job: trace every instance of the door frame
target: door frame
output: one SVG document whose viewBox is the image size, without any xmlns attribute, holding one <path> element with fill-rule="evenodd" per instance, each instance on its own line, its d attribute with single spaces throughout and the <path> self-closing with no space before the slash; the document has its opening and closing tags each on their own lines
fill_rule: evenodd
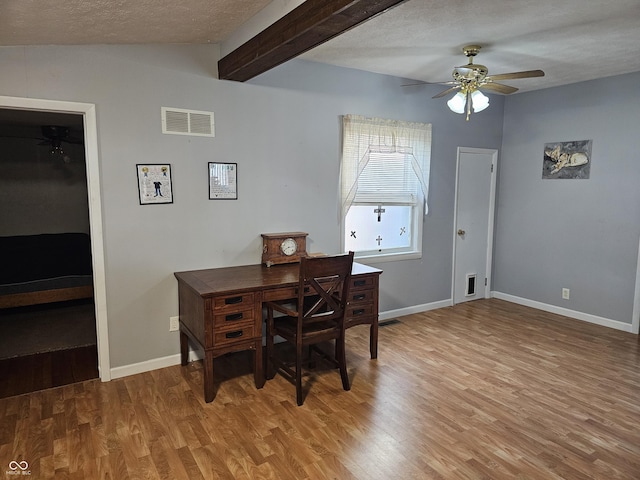
<svg viewBox="0 0 640 480">
<path fill-rule="evenodd" d="M 637 261 L 637 267 L 635 285 L 635 289 L 633 306 L 632 315 L 631 332 L 635 334 L 640 334 L 640 238 L 639 240 L 638 254 Z"/>
<path fill-rule="evenodd" d="M 465 153 L 487 154 L 492 156 L 491 162 L 493 170 L 493 174 L 491 178 L 489 206 L 488 230 L 485 274 L 488 281 L 484 288 L 484 298 L 490 298 L 491 286 L 493 242 L 494 232 L 495 204 L 497 177 L 498 149 L 493 149 L 466 147 L 457 147 L 456 166 L 455 193 L 453 228 L 452 272 L 451 285 L 451 306 L 455 305 L 456 265 L 457 223 L 458 211 L 460 156 Z"/>
<path fill-rule="evenodd" d="M 96 113 L 95 104 L 27 98 L 0 96 L 0 108 L 79 114 L 83 115 L 85 152 L 86 160 L 88 200 L 93 273 L 95 311 L 96 317 L 97 348 L 99 377 L 104 382 L 111 380 L 106 299 L 106 285 L 105 264 L 100 181 L 100 174 L 97 135 Z"/>
</svg>

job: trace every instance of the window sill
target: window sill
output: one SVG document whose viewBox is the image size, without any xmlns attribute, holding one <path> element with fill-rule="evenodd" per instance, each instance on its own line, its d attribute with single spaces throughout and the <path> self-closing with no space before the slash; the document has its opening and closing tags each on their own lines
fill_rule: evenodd
<svg viewBox="0 0 640 480">
<path fill-rule="evenodd" d="M 381 255 L 359 255 L 356 253 L 354 257 L 354 261 L 358 262 L 362 262 L 368 264 L 375 264 L 396 261 L 419 259 L 423 258 L 421 252 L 415 251 L 411 252 L 401 253 L 396 253 Z"/>
</svg>

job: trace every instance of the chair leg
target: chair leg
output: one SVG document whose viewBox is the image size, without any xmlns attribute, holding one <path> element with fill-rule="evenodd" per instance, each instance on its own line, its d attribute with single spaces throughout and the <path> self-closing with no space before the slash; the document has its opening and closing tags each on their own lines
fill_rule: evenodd
<svg viewBox="0 0 640 480">
<path fill-rule="evenodd" d="M 296 393 L 297 405 L 300 406 L 302 405 L 304 400 L 302 393 L 302 346 L 300 343 L 296 348 L 296 365 L 295 369 L 296 379 Z"/>
<path fill-rule="evenodd" d="M 343 389 L 347 391 L 350 390 L 350 384 L 347 370 L 346 361 L 345 344 L 344 331 L 343 334 L 340 338 L 336 339 L 336 360 L 338 361 L 343 387 Z"/>
<path fill-rule="evenodd" d="M 273 379 L 275 375 L 275 371 L 273 363 L 274 348 L 273 327 L 273 312 L 269 309 L 266 322 L 266 333 L 265 358 L 264 360 L 266 364 L 265 375 L 267 379 Z"/>
<path fill-rule="evenodd" d="M 315 369 L 316 365 L 316 363 L 313 357 L 313 345 L 309 345 L 308 348 L 308 368 L 311 369 Z"/>
</svg>

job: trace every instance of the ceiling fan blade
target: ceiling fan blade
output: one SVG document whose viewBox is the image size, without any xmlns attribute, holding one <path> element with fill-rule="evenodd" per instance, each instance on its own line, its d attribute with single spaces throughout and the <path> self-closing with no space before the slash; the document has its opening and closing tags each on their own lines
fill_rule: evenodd
<svg viewBox="0 0 640 480">
<path fill-rule="evenodd" d="M 442 97 L 461 88 L 461 86 L 460 85 L 456 85 L 443 91 L 436 95 L 432 97 L 433 99 Z"/>
<path fill-rule="evenodd" d="M 517 88 L 506 85 L 497 83 L 487 83 L 480 86 L 480 90 L 481 89 L 489 90 L 496 93 L 505 94 L 510 94 L 515 92 L 519 89 Z"/>
<path fill-rule="evenodd" d="M 546 74 L 541 70 L 531 70 L 529 71 L 525 71 L 508 73 L 502 74 L 492 75 L 489 77 L 493 80 L 520 79 L 523 78 L 541 77 Z"/>
<path fill-rule="evenodd" d="M 405 87 L 413 86 L 430 85 L 454 85 L 458 82 L 452 81 L 447 81 L 445 82 L 420 82 L 407 84 L 403 84 L 400 86 Z"/>
</svg>

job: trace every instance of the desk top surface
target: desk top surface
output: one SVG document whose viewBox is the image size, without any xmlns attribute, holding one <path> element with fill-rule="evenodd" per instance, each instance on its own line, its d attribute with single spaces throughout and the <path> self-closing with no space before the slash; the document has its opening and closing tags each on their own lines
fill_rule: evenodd
<svg viewBox="0 0 640 480">
<path fill-rule="evenodd" d="M 298 285 L 299 276 L 299 263 L 283 264 L 267 267 L 263 264 L 196 270 L 173 273 L 179 282 L 183 282 L 200 295 L 208 295 L 234 291 L 249 291 Z M 383 270 L 354 262 L 351 275 L 380 274 Z"/>
</svg>

